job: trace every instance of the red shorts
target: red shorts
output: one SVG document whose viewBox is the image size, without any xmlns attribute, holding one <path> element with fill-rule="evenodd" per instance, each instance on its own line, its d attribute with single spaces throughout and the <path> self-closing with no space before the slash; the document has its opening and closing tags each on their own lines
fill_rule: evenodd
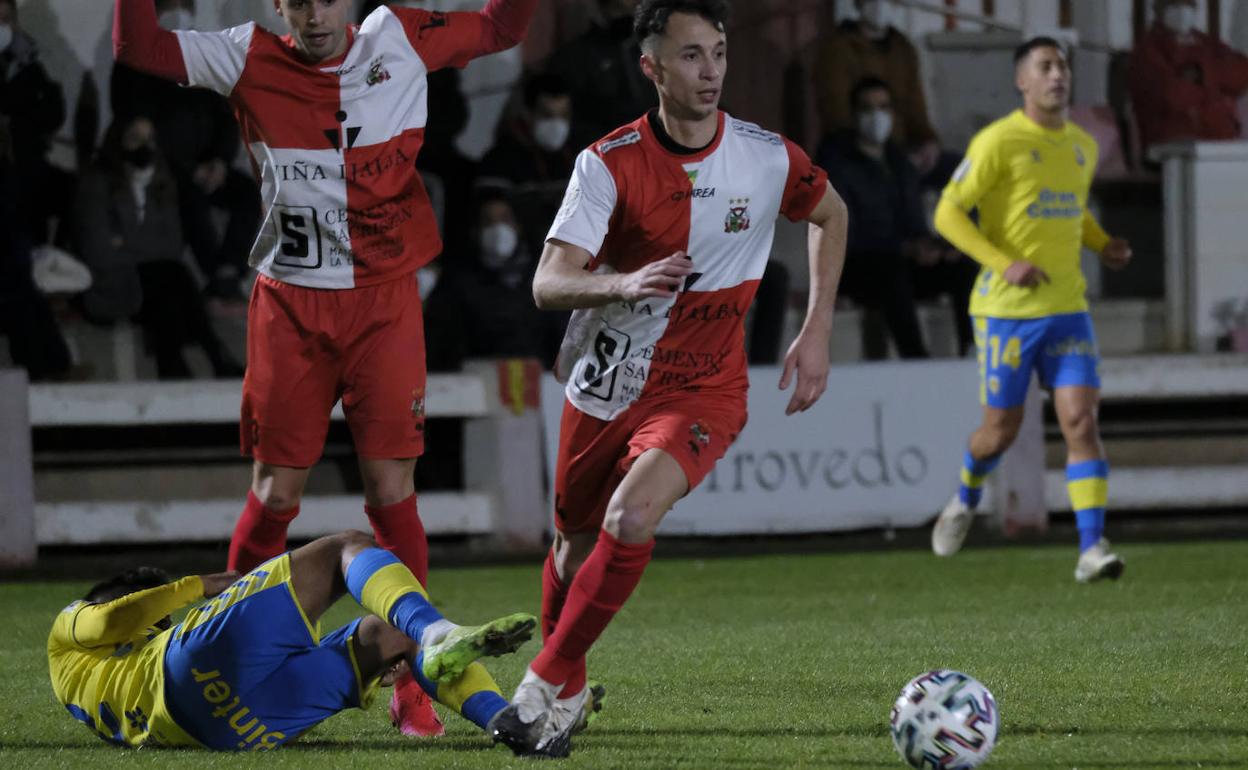
<svg viewBox="0 0 1248 770">
<path fill-rule="evenodd" d="M 657 448 L 669 453 L 683 468 L 690 492 L 706 477 L 746 424 L 747 408 L 745 395 L 722 395 L 686 393 L 648 403 L 640 400 L 613 420 L 607 422 L 588 415 L 566 402 L 562 416 L 555 479 L 555 526 L 561 533 L 570 534 L 597 530 L 601 527 L 610 498 L 634 462 L 647 450 Z"/>
<path fill-rule="evenodd" d="M 421 303 L 415 275 L 371 286 L 339 290 L 311 289 L 259 276 L 252 294 L 248 314 L 247 365 L 241 407 L 241 452 L 267 464 L 300 468 L 314 466 L 321 456 L 333 406 L 340 398 L 358 456 L 374 459 L 405 459 L 420 456 L 424 447 L 425 346 Z"/>
</svg>

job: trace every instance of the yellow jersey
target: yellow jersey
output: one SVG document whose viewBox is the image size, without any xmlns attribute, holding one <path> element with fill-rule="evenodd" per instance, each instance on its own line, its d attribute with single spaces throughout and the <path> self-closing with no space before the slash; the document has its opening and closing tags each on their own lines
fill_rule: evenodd
<svg viewBox="0 0 1248 770">
<path fill-rule="evenodd" d="M 78 600 L 64 609 L 55 620 L 48 639 L 47 652 L 54 694 L 73 716 L 110 743 L 126 746 L 154 745 L 177 746 L 196 746 L 200 745 L 173 721 L 164 704 L 164 654 L 173 630 L 160 630 L 154 626 L 171 612 L 204 596 L 201 578 L 193 576 L 168 584 L 131 594 L 101 605 Z"/>
<path fill-rule="evenodd" d="M 980 232 L 1000 254 L 972 256 L 984 264 L 971 297 L 971 315 L 1023 319 L 1087 311 L 1086 283 L 1080 265 L 1083 243 L 1100 252 L 1109 239 L 1086 211 L 1088 195 L 1100 152 L 1093 137 L 1068 119 L 1061 129 L 1048 129 L 1034 122 L 1020 109 L 982 129 L 971 141 L 966 156 L 941 196 L 965 212 L 978 208 Z M 1020 258 L 1034 264 L 1047 274 L 1051 281 L 1030 289 L 1009 284 L 1002 279 L 1003 269 Z"/>
</svg>

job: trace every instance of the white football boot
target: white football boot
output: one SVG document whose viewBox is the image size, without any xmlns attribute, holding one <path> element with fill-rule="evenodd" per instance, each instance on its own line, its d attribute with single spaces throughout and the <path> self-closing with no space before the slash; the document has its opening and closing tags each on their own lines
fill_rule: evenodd
<svg viewBox="0 0 1248 770">
<path fill-rule="evenodd" d="M 1075 578 L 1078 582 L 1085 583 L 1092 582 L 1103 578 L 1116 579 L 1122 575 L 1125 567 L 1123 560 L 1116 554 L 1111 552 L 1108 540 L 1102 537 L 1096 544 L 1089 548 L 1080 555 L 1075 572 Z"/>
<path fill-rule="evenodd" d="M 976 512 L 967 507 L 960 499 L 960 495 L 956 493 L 940 513 L 932 530 L 932 551 L 939 556 L 950 556 L 956 554 L 962 546 L 969 532 Z"/>
</svg>

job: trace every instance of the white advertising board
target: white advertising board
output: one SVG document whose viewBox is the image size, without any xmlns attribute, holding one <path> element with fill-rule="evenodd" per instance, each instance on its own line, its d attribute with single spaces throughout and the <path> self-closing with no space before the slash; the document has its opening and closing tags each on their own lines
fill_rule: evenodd
<svg viewBox="0 0 1248 770">
<path fill-rule="evenodd" d="M 977 374 L 973 360 L 834 365 L 824 397 L 807 412 L 787 418 L 783 413 L 791 393 L 777 390 L 781 370 L 776 367 L 752 368 L 748 425 L 710 476 L 669 514 L 659 533 L 671 535 L 791 534 L 882 527 L 913 527 L 931 520 L 956 489 L 959 469 L 968 435 L 978 423 Z M 564 389 L 548 376 L 542 387 L 548 475 L 552 480 Z"/>
</svg>

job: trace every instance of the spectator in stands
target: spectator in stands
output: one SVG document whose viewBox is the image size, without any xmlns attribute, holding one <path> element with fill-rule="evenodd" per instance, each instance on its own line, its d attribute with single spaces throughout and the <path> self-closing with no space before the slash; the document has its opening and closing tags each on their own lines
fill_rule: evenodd
<svg viewBox="0 0 1248 770">
<path fill-rule="evenodd" d="M 460 370 L 464 360 L 471 358 L 525 357 L 540 358 L 551 366 L 562 335 L 562 329 L 553 329 L 534 304 L 531 292 L 531 281 L 536 265 L 535 255 L 526 244 L 524 226 L 505 191 L 482 187 L 478 191 L 472 235 L 472 247 L 465 253 L 448 253 L 441 261 L 443 269 L 425 308 L 427 327 L 443 331 L 426 339 L 428 367 L 432 371 Z"/>
<path fill-rule="evenodd" d="M 570 86 L 575 117 L 572 145 L 582 147 L 620 126 L 635 120 L 638 116 L 657 106 L 657 99 L 653 85 L 646 79 L 637 63 L 642 52 L 633 35 L 633 16 L 638 0 L 597 0 L 601 18 L 585 32 L 555 52 L 548 63 L 547 71 L 561 76 Z"/>
<path fill-rule="evenodd" d="M 1197 8 L 1195 0 L 1156 0 L 1154 7 L 1156 18 L 1151 28 L 1138 42 L 1129 59 L 1130 90 L 1143 148 L 1171 141 L 1196 140 L 1227 140 L 1240 138 L 1243 130 L 1237 115 L 1237 102 L 1248 90 L 1248 58 L 1218 40 L 1195 29 Z"/>
<path fill-rule="evenodd" d="M 909 39 L 893 25 L 898 8 L 887 0 L 855 0 L 860 19 L 844 21 L 819 44 L 815 80 L 824 130 L 827 134 L 855 129 L 854 117 L 850 107 L 850 93 L 854 85 L 866 77 L 875 77 L 887 83 L 896 97 L 893 138 L 911 154 L 911 160 L 924 175 L 936 165 L 940 156 L 940 144 L 929 118 L 920 71 L 917 51 Z"/>
<path fill-rule="evenodd" d="M 570 141 L 573 112 L 571 93 L 566 82 L 560 76 L 548 74 L 530 77 L 522 87 L 522 105 L 501 124 L 496 144 L 482 160 L 478 185 L 505 189 L 519 219 L 532 225 L 529 229 L 530 240 L 526 245 L 531 253 L 540 254 L 546 228 L 552 221 L 559 208 L 579 148 Z"/>
<path fill-rule="evenodd" d="M 31 381 L 65 378 L 70 372 L 72 364 L 69 351 L 47 299 L 38 291 L 32 279 L 30 249 L 26 233 L 18 227 L 7 227 L 0 239 L 0 334 L 8 337 L 10 358 L 14 364 L 26 369 Z M 8 117 L 3 115 L 0 119 L 0 220 L 10 224 L 18 219 L 19 184 L 14 163 Z"/>
<path fill-rule="evenodd" d="M 159 379 L 186 379 L 192 374 L 183 354 L 183 347 L 191 342 L 202 346 L 217 377 L 238 377 L 243 369 L 229 356 L 211 325 L 204 302 L 188 266 L 182 260 L 183 245 L 176 184 L 158 149 L 154 122 L 142 116 L 115 121 L 106 134 L 97 165 L 84 176 L 78 200 L 83 257 L 93 271 L 95 282 L 82 299 L 85 314 L 93 321 L 109 323 L 134 317 L 144 330 L 154 352 Z"/>
<path fill-rule="evenodd" d="M 65 120 L 65 103 L 61 86 L 50 77 L 40 61 L 37 43 L 18 25 L 18 12 L 14 0 L 0 0 L 0 114 L 8 120 L 16 173 L 20 182 L 19 219 L 32 245 L 39 245 L 53 240 L 63 246 L 67 245 L 68 227 L 75 179 L 73 174 L 52 164 L 47 157 L 54 136 Z M 54 236 L 51 231 L 52 220 L 58 221 L 59 232 Z"/>
<path fill-rule="evenodd" d="M 843 293 L 864 306 L 882 310 L 900 358 L 927 358 L 929 353 L 922 336 L 915 305 L 916 299 L 947 294 L 951 299 L 960 353 L 964 353 L 973 341 L 968 313 L 969 297 L 978 267 L 967 258 L 937 241 L 930 233 L 923 211 L 917 172 L 892 136 L 895 118 L 894 90 L 880 78 L 868 77 L 855 84 L 848 99 L 855 130 L 835 133 L 817 151 L 817 165 L 828 170 L 834 187 L 845 201 L 850 213 L 846 264 L 841 284 Z"/>
<path fill-rule="evenodd" d="M 240 130 L 227 99 L 207 89 L 187 88 L 116 63 L 112 72 L 111 97 L 114 116 L 150 115 L 154 122 L 161 151 L 177 185 L 183 234 L 208 284 L 208 292 L 215 297 L 242 301 L 242 280 L 247 274 L 249 252 L 259 225 L 261 206 L 259 190 L 251 174 L 242 172 L 233 166 L 240 147 Z M 193 29 L 195 0 L 157 0 L 156 6 L 162 26 L 168 29 Z M 224 213 L 225 225 L 219 229 L 214 220 L 214 212 Z"/>
</svg>

